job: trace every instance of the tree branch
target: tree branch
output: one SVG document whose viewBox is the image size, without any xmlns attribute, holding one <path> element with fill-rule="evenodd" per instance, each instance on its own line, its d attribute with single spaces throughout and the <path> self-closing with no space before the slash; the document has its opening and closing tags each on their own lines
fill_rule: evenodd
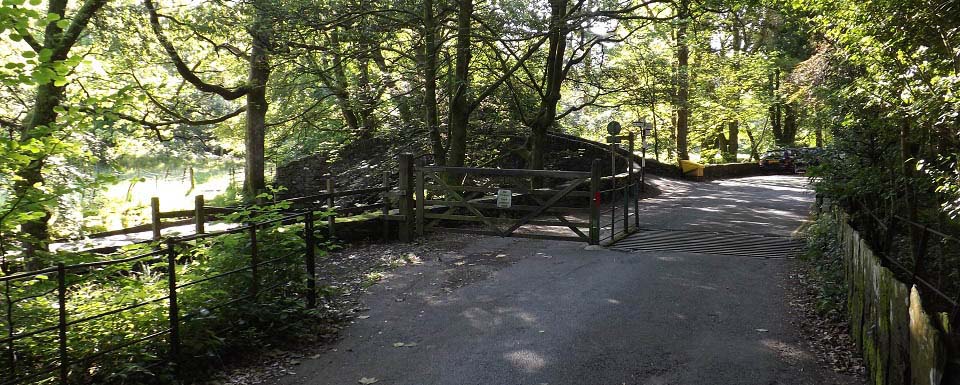
<svg viewBox="0 0 960 385">
<path fill-rule="evenodd" d="M 140 118 L 119 112 L 111 111 L 106 111 L 106 115 L 112 115 L 120 119 L 139 124 L 145 127 L 153 129 L 157 129 L 168 126 L 177 125 L 201 126 L 220 123 L 237 116 L 246 111 L 246 106 L 243 106 L 227 114 L 213 118 L 194 120 L 183 117 L 171 120 L 156 122 L 150 121 L 145 118 Z M 82 106 L 78 108 L 81 112 L 93 113 L 103 113 L 105 112 L 92 107 Z"/>
<path fill-rule="evenodd" d="M 525 61 L 534 55 L 547 40 L 547 36 L 542 36 L 540 40 L 530 47 L 527 51 L 517 62 L 514 66 L 506 70 L 495 82 L 490 85 L 481 93 L 474 100 L 468 107 L 468 112 L 471 112 L 480 106 L 485 98 L 493 94 L 493 92 L 519 69 L 523 66 Z"/>
<path fill-rule="evenodd" d="M 237 87 L 232 89 L 217 85 L 206 83 L 201 79 L 187 66 L 163 32 L 159 21 L 159 17 L 154 4 L 152 0 L 144 0 L 149 16 L 151 27 L 159 42 L 166 52 L 169 58 L 172 60 L 177 71 L 183 78 L 192 84 L 199 90 L 203 92 L 214 93 L 222 97 L 227 100 L 234 100 L 244 96 L 248 93 L 249 87 L 245 85 Z M 104 1 L 102 0 L 89 0 L 92 1 Z"/>
<path fill-rule="evenodd" d="M 72 18 L 72 21 L 67 29 L 61 35 L 56 47 L 46 47 L 54 49 L 52 57 L 55 60 L 64 60 L 69 52 L 81 34 L 86 28 L 87 24 L 92 17 L 106 4 L 107 0 L 86 0 L 80 8 Z"/>
<path fill-rule="evenodd" d="M 17 32 L 28 45 L 38 54 L 43 48 L 42 44 L 38 41 L 36 39 L 30 32 L 30 31 L 25 28 L 18 28 Z"/>
</svg>

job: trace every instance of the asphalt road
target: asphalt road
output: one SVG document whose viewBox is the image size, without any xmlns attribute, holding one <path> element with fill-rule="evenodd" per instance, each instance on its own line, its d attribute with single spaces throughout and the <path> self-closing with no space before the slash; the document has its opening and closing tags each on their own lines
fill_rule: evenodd
<svg viewBox="0 0 960 385">
<path fill-rule="evenodd" d="M 586 249 L 579 243 L 482 238 L 460 252 L 453 251 L 421 265 L 402 267 L 363 298 L 371 310 L 344 331 L 344 337 L 317 358 L 304 360 L 293 375 L 277 379 L 276 384 L 357 384 L 360 379 L 376 379 L 377 384 L 842 384 L 853 382 L 819 366 L 791 324 L 783 286 L 793 260 L 753 258 L 679 252 L 624 252 Z M 813 197 L 799 177 L 770 176 L 702 184 L 657 180 L 665 194 L 644 202 L 642 218 L 645 227 L 783 235 L 789 235 L 806 217 Z"/>
</svg>

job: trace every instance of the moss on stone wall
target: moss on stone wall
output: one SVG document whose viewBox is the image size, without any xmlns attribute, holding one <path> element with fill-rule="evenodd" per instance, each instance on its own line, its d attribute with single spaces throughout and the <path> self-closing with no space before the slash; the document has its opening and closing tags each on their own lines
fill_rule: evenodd
<svg viewBox="0 0 960 385">
<path fill-rule="evenodd" d="M 874 254 L 867 244 L 848 223 L 845 214 L 839 214 L 838 219 L 841 225 L 838 233 L 844 254 L 848 293 L 847 306 L 852 335 L 863 356 L 871 383 L 878 385 L 944 385 L 944 368 L 951 359 L 945 346 L 944 330 L 949 330 L 949 325 L 942 324 L 946 318 L 941 315 L 931 317 L 923 308 L 918 289 L 899 281 L 892 271 L 883 266 L 879 257 Z"/>
<path fill-rule="evenodd" d="M 946 360 L 946 353 L 940 332 L 934 325 L 931 318 L 922 307 L 922 301 L 918 290 L 914 286 L 910 298 L 910 363 L 912 384 L 939 385 L 943 377 L 943 370 Z"/>
</svg>

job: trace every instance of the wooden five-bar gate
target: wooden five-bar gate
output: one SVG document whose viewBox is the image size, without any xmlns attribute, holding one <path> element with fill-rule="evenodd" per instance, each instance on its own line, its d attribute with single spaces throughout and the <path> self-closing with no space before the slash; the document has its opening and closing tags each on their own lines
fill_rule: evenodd
<svg viewBox="0 0 960 385">
<path fill-rule="evenodd" d="M 602 163 L 598 158 L 592 162 L 590 171 L 535 170 L 414 165 L 412 154 L 403 154 L 400 158 L 398 215 L 389 215 L 388 219 L 400 221 L 399 236 L 401 240 L 408 241 L 427 232 L 467 233 L 499 236 L 586 242 L 593 245 L 612 242 L 639 228 L 637 213 L 641 179 L 631 165 L 625 173 L 617 176 L 615 160 L 609 176 L 603 176 Z M 601 224 L 607 217 L 610 222 Z M 617 153 L 612 157 L 623 157 Z"/>
</svg>

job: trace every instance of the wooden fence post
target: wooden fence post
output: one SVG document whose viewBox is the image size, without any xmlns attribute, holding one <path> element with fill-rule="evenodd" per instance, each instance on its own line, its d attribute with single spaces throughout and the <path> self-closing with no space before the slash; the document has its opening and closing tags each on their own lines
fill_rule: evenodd
<svg viewBox="0 0 960 385">
<path fill-rule="evenodd" d="M 304 221 L 304 234 L 306 250 L 305 257 L 305 264 L 307 275 L 307 291 L 306 295 L 307 307 L 311 309 L 316 307 L 316 278 L 315 249 L 316 245 L 314 233 L 314 215 L 312 209 L 306 213 Z"/>
<path fill-rule="evenodd" d="M 153 241 L 159 241 L 161 237 L 161 223 L 159 201 L 159 197 L 151 197 L 151 219 Z"/>
<path fill-rule="evenodd" d="M 600 209 L 601 197 L 600 188 L 601 168 L 599 159 L 594 159 L 591 168 L 590 193 L 591 191 L 590 214 L 589 244 L 594 245 L 599 245 L 600 229 Z"/>
<path fill-rule="evenodd" d="M 424 234 L 425 194 L 424 189 L 424 172 L 419 168 L 415 173 L 415 177 L 416 211 L 416 233 L 418 237 L 422 237 Z"/>
<path fill-rule="evenodd" d="M 58 323 L 59 357 L 59 380 L 62 385 L 68 384 L 69 366 L 70 365 L 67 347 L 67 325 L 66 302 L 66 286 L 65 277 L 66 271 L 64 263 L 57 263 L 57 275 L 58 295 L 57 293 L 59 322 Z"/>
<path fill-rule="evenodd" d="M 630 133 L 629 137 L 630 157 L 629 155 L 631 181 L 633 181 L 632 185 L 635 186 L 632 191 L 633 195 L 634 211 L 634 223 L 638 231 L 640 226 L 639 211 L 639 205 L 640 195 L 644 188 L 643 185 L 643 170 L 642 165 L 640 171 L 640 178 L 633 177 L 634 169 L 634 161 L 635 141 L 636 137 L 635 133 Z"/>
<path fill-rule="evenodd" d="M 168 317 L 170 332 L 169 340 L 170 348 L 170 359 L 174 366 L 174 376 L 179 379 L 180 334 L 179 325 L 179 311 L 177 297 L 176 258 L 175 240 L 169 239 L 167 243 L 168 297 L 169 301 L 168 310 Z"/>
<path fill-rule="evenodd" d="M 399 237 L 402 242 L 408 242 L 412 241 L 412 233 L 411 225 L 414 213 L 413 206 L 414 205 L 412 193 L 413 193 L 412 179 L 413 175 L 413 155 L 409 153 L 402 153 L 399 159 L 399 192 L 400 196 L 399 203 L 399 210 L 400 214 L 403 218 L 400 223 L 399 230 Z"/>
<path fill-rule="evenodd" d="M 383 172 L 383 178 L 382 185 L 384 189 L 382 196 L 382 200 L 383 206 L 381 210 L 383 217 L 383 230 L 383 240 L 385 241 L 389 240 L 390 230 L 390 222 L 387 218 L 390 212 L 390 201 L 389 197 L 390 189 L 390 172 Z"/>
<path fill-rule="evenodd" d="M 195 223 L 195 234 L 203 234 L 205 231 L 205 216 L 204 207 L 205 203 L 203 195 L 196 195 L 195 198 L 195 207 L 194 211 Z"/>
<path fill-rule="evenodd" d="M 332 211 L 335 206 L 335 199 L 333 195 L 335 191 L 335 182 L 332 176 L 326 180 L 326 187 L 328 195 L 327 203 L 328 211 Z M 327 218 L 328 226 L 329 237 L 334 239 L 335 235 L 335 215 L 331 213 Z"/>
</svg>

